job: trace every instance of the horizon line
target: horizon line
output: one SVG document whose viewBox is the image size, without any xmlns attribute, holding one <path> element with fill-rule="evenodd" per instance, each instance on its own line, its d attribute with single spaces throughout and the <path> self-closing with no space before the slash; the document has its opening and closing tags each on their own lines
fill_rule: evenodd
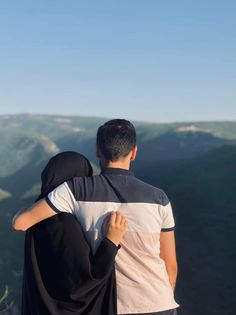
<svg viewBox="0 0 236 315">
<path fill-rule="evenodd" d="M 54 117 L 52 116 L 61 117 L 68 117 L 72 118 L 74 117 L 98 119 L 110 120 L 112 119 L 121 118 L 119 117 L 109 117 L 92 115 L 88 115 L 70 114 L 42 113 L 18 112 L 20 113 L 9 113 L 1 114 L 0 112 L 0 117 L 17 116 L 43 116 Z M 170 121 L 154 121 L 144 120 L 132 119 L 125 117 L 122 118 L 138 123 L 147 124 L 178 124 L 185 123 L 183 124 L 204 123 L 232 123 L 236 122 L 236 119 L 231 119 L 233 120 L 228 119 L 224 119 L 220 120 L 216 119 L 210 120 L 190 120 Z"/>
</svg>

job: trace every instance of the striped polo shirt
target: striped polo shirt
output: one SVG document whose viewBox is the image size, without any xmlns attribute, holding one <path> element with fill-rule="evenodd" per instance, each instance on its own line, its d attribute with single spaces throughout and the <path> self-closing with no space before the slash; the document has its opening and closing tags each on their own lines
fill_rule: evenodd
<svg viewBox="0 0 236 315">
<path fill-rule="evenodd" d="M 173 291 L 170 284 L 164 261 L 160 257 L 160 231 L 172 231 L 175 226 L 171 205 L 166 195 L 163 191 L 144 182 L 136 178 L 132 172 L 127 170 L 115 168 L 107 168 L 98 175 L 91 177 L 86 177 L 74 178 L 64 183 L 51 192 L 46 199 L 49 205 L 57 212 L 65 211 L 74 214 L 80 223 L 93 252 L 95 252 L 102 238 L 101 229 L 103 221 L 109 212 L 114 211 L 119 211 L 127 217 L 129 224 L 116 259 L 116 270 L 118 314 L 147 313 L 163 311 L 176 308 L 178 305 L 174 299 Z"/>
</svg>

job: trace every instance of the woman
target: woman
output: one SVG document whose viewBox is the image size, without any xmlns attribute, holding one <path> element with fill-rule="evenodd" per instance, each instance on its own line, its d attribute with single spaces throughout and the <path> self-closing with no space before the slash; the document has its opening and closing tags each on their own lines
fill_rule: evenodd
<svg viewBox="0 0 236 315">
<path fill-rule="evenodd" d="M 127 225 L 126 219 L 120 213 L 112 213 L 104 226 L 107 235 L 101 243 L 94 257 L 85 239 L 80 225 L 73 215 L 66 213 L 60 213 L 33 226 L 26 231 L 25 246 L 25 258 L 22 303 L 22 315 L 67 315 L 71 314 L 80 315 L 116 315 L 116 288 L 115 283 L 114 260 Z M 41 193 L 37 200 L 41 199 L 56 187 L 65 181 L 73 177 L 84 176 L 92 176 L 92 168 L 88 160 L 80 154 L 73 152 L 63 152 L 53 157 L 46 166 L 41 176 L 42 182 Z"/>
</svg>

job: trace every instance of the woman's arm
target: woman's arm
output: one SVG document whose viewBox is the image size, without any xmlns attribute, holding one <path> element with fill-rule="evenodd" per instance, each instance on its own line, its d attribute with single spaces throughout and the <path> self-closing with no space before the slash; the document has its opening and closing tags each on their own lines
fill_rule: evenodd
<svg viewBox="0 0 236 315">
<path fill-rule="evenodd" d="M 176 281 L 177 277 L 177 273 L 178 269 L 176 256 L 175 239 L 174 231 L 169 231 L 171 232 L 161 232 L 160 241 L 160 257 L 164 260 L 171 285 L 174 291 L 175 288 Z"/>
<path fill-rule="evenodd" d="M 20 231 L 24 231 L 26 230 L 37 223 L 52 216 L 56 215 L 56 213 L 48 204 L 45 200 L 46 199 L 42 199 L 35 203 L 31 206 L 27 208 L 21 209 L 21 210 L 17 212 L 12 221 L 12 227 L 16 230 Z"/>
</svg>

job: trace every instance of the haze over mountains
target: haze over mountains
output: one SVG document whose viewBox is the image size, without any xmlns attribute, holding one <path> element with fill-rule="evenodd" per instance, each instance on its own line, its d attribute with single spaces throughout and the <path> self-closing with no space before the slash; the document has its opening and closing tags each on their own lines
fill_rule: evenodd
<svg viewBox="0 0 236 315">
<path fill-rule="evenodd" d="M 133 166 L 136 176 L 148 182 L 165 190 L 172 202 L 176 219 L 176 235 L 180 275 L 176 292 L 177 298 L 181 305 L 180 315 L 218 314 L 231 315 L 235 314 L 235 285 L 236 273 L 235 269 L 236 255 L 235 251 L 236 239 L 234 233 L 236 218 L 235 202 L 236 154 L 236 122 L 200 122 L 165 124 L 152 124 L 136 122 L 139 149 L 137 159 Z M 108 119 L 98 118 L 38 115 L 0 115 L 0 290 L 3 291 L 6 284 L 12 289 L 8 301 L 14 300 L 15 309 L 4 314 L 18 314 L 22 273 L 23 234 L 12 232 L 10 226 L 11 219 L 16 210 L 22 206 L 32 202 L 39 192 L 40 186 L 40 172 L 51 156 L 61 151 L 68 150 L 78 151 L 84 154 L 96 165 L 97 161 L 95 155 L 95 138 L 97 127 Z"/>
</svg>

